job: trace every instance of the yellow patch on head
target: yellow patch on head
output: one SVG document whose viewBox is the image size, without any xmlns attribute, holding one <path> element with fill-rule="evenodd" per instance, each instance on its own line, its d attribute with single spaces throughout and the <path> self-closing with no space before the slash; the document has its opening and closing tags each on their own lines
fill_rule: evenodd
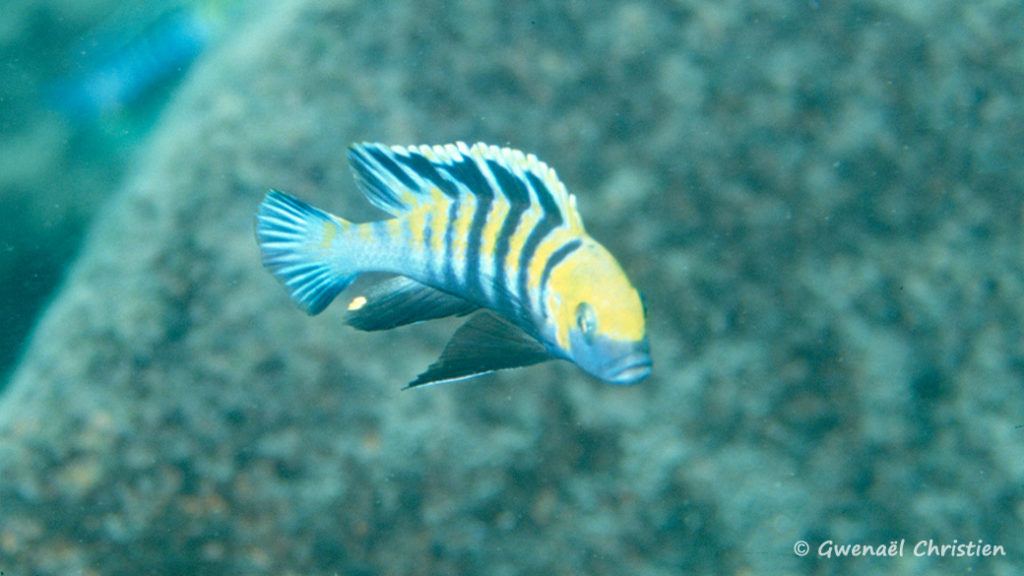
<svg viewBox="0 0 1024 576">
<path fill-rule="evenodd" d="M 348 311 L 356 311 L 362 308 L 367 303 L 367 299 L 363 296 L 357 296 L 351 301 L 348 307 Z"/>
<path fill-rule="evenodd" d="M 615 341 L 630 342 L 640 341 L 646 333 L 643 305 L 637 292 L 613 256 L 597 242 L 586 236 L 582 246 L 552 271 L 549 282 L 549 312 L 558 324 L 559 339 L 561 344 L 562 332 L 575 326 L 578 307 L 582 303 L 587 303 L 594 311 L 597 333 Z"/>
<path fill-rule="evenodd" d="M 552 255 L 555 251 L 573 238 L 576 234 L 565 228 L 558 228 L 546 237 L 538 246 L 528 267 L 527 274 L 527 287 L 531 294 L 535 294 L 541 288 L 540 283 L 544 268 Z"/>
</svg>

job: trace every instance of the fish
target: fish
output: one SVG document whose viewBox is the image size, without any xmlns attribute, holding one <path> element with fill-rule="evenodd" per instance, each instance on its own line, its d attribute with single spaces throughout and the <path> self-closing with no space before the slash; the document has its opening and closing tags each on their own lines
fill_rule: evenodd
<svg viewBox="0 0 1024 576">
<path fill-rule="evenodd" d="M 230 3 L 225 0 L 185 1 L 175 0 L 169 3 L 148 3 L 136 13 L 116 14 L 112 21 L 86 37 L 74 50 L 73 64 L 77 71 L 49 83 L 45 96 L 47 101 L 72 120 L 88 122 L 138 103 L 155 92 L 161 86 L 181 78 L 194 61 L 223 34 Z M 132 25 L 138 19 L 139 26 Z"/>
<path fill-rule="evenodd" d="M 391 217 L 363 223 L 350 222 L 273 188 L 266 193 L 256 212 L 256 234 L 263 266 L 281 281 L 294 301 L 310 316 L 320 313 L 361 274 L 373 272 L 390 275 L 350 299 L 342 321 L 361 331 L 379 331 L 450 316 L 469 316 L 450 339 L 439 358 L 404 388 L 462 380 L 494 372 L 559 359 L 571 362 L 600 381 L 629 386 L 646 378 L 652 370 L 645 304 L 612 253 L 586 233 L 575 201 L 553 169 L 533 155 L 506 147 L 458 142 L 444 145 L 389 146 L 375 142 L 350 145 L 347 156 L 358 187 L 370 202 Z"/>
</svg>

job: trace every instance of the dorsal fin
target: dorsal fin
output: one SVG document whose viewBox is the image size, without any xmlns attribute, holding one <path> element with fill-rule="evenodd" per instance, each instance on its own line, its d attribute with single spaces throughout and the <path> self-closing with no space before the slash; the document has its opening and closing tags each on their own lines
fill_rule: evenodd
<svg viewBox="0 0 1024 576">
<path fill-rule="evenodd" d="M 525 154 L 517 150 L 478 143 L 469 147 L 461 141 L 454 144 L 429 146 L 393 147 L 371 143 L 354 144 L 349 151 L 349 159 L 359 186 L 374 205 L 396 216 L 432 199 L 438 192 L 452 199 L 465 195 L 482 195 L 503 197 L 511 204 L 526 204 L 537 210 L 556 217 L 556 221 L 582 232 L 583 225 L 576 209 L 575 198 L 569 194 L 553 169 L 532 154 Z"/>
</svg>

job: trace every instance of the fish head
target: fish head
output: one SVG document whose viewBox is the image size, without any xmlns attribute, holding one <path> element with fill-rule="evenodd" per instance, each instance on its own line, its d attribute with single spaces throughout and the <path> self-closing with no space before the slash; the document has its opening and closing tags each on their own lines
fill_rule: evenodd
<svg viewBox="0 0 1024 576">
<path fill-rule="evenodd" d="M 612 255 L 597 242 L 587 238 L 580 248 L 563 261 L 552 272 L 547 294 L 548 317 L 553 326 L 555 344 L 562 354 L 592 376 L 611 384 L 630 385 L 645 379 L 653 368 L 645 323 L 645 309 L 640 295 Z"/>
</svg>

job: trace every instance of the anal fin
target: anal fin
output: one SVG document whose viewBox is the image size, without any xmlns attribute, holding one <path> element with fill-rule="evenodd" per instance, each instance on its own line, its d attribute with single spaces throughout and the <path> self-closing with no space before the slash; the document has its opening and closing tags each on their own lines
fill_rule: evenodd
<svg viewBox="0 0 1024 576">
<path fill-rule="evenodd" d="M 399 276 L 378 283 L 370 287 L 361 295 L 354 297 L 350 302 L 345 319 L 346 323 L 360 330 L 369 331 L 385 330 L 409 324 L 456 315 L 465 315 L 477 309 L 476 305 L 458 297 L 427 286 L 403 276 Z"/>
<path fill-rule="evenodd" d="M 488 312 L 481 312 L 471 318 L 457 330 L 437 361 L 410 383 L 406 388 L 465 379 L 500 370 L 528 366 L 552 359 L 552 355 L 537 341 L 511 323 Z"/>
</svg>

